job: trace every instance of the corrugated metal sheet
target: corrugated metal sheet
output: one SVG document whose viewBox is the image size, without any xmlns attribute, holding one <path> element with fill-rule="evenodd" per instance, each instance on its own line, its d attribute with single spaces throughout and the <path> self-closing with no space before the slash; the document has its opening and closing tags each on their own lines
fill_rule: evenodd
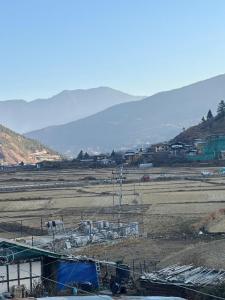
<svg viewBox="0 0 225 300">
<path fill-rule="evenodd" d="M 46 257 L 59 258 L 62 256 L 61 255 L 45 250 L 35 247 L 13 241 L 8 240 L 4 239 L 0 239 L 0 248 L 5 250 L 10 249 L 10 251 L 7 255 L 10 261 L 11 256 L 15 261 L 23 260 L 27 259 L 26 260 L 39 257 Z"/>
<path fill-rule="evenodd" d="M 186 286 L 197 286 L 201 287 L 209 285 L 219 285 L 225 282 L 225 270 L 217 270 L 211 269 L 204 267 L 195 267 L 191 265 L 185 265 L 181 266 L 177 265 L 173 265 L 162 269 L 156 272 L 150 273 L 146 273 L 140 278 L 147 279 L 153 282 L 155 281 L 159 282 L 172 283 L 178 284 Z"/>
</svg>

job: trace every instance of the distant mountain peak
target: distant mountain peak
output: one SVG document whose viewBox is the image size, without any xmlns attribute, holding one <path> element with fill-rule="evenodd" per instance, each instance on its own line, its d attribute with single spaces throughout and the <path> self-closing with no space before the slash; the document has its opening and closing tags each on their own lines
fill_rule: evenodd
<svg viewBox="0 0 225 300">
<path fill-rule="evenodd" d="M 42 128 L 53 125 L 57 125 L 77 120 L 91 115 L 117 104 L 141 99 L 142 97 L 138 96 L 134 96 L 106 87 L 98 87 L 98 88 L 70 90 L 65 90 L 49 98 L 43 99 L 37 99 L 29 102 L 22 100 L 14 100 L 0 101 L 0 123 L 16 131 L 21 133 Z"/>
<path fill-rule="evenodd" d="M 210 108 L 214 113 L 218 103 L 221 99 L 225 99 L 225 74 L 209 79 L 203 80 L 178 89 L 158 93 L 139 101 L 135 101 L 119 104 L 87 117 L 76 121 L 61 125 L 31 132 L 26 135 L 35 138 L 49 145 L 53 148 L 64 153 L 72 153 L 75 155 L 81 149 L 85 150 L 109 151 L 113 149 L 129 148 L 138 144 L 155 143 L 171 139 L 182 131 L 184 126 L 186 128 L 201 121 L 202 117 Z"/>
</svg>

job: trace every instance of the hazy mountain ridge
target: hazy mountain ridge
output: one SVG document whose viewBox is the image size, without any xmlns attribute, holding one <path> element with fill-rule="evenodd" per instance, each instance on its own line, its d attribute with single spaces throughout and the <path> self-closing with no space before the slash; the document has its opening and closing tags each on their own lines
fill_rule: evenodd
<svg viewBox="0 0 225 300">
<path fill-rule="evenodd" d="M 36 163 L 45 160 L 55 160 L 62 159 L 60 155 L 54 151 L 44 146 L 38 142 L 31 139 L 26 138 L 23 136 L 1 125 L 0 126 L 0 162 L 4 164 L 16 164 L 22 161 L 25 163 Z"/>
<path fill-rule="evenodd" d="M 225 75 L 220 75 L 209 79 L 202 81 L 177 89 L 159 93 L 141 100 L 120 104 L 81 120 L 58 126 L 50 127 L 40 130 L 28 133 L 27 136 L 42 141 L 58 151 L 66 153 L 67 152 L 77 153 L 80 149 L 102 151 L 109 151 L 114 148 L 129 147 L 136 144 L 153 143 L 168 140 L 172 138 L 182 131 L 183 127 L 189 127 L 194 124 L 198 123 L 209 108 L 216 109 L 218 103 L 221 99 L 225 99 Z"/>
<path fill-rule="evenodd" d="M 106 87 L 99 87 L 99 88 L 71 90 L 65 90 L 56 95 L 46 99 L 38 99 L 28 102 L 24 100 L 12 100 L 0 101 L 0 109 L 1 113 L 0 118 L 0 123 L 16 131 L 21 133 L 42 128 L 53 125 L 63 124 L 83 118 L 98 112 L 104 109 L 117 104 L 129 101 L 138 100 L 144 97 L 139 96 L 134 96 Z"/>
</svg>

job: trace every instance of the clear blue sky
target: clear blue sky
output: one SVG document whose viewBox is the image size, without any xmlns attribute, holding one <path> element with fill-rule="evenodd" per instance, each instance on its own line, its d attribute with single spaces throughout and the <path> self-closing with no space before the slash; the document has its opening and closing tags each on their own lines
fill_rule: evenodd
<svg viewBox="0 0 225 300">
<path fill-rule="evenodd" d="M 0 0 L 0 100 L 15 98 L 23 98 L 27 100 L 40 97 L 48 97 L 64 89 L 89 88 L 99 86 L 110 86 L 134 94 L 149 95 L 159 91 L 175 88 L 225 72 L 225 0 L 219 0 L 74 0 Z"/>
</svg>

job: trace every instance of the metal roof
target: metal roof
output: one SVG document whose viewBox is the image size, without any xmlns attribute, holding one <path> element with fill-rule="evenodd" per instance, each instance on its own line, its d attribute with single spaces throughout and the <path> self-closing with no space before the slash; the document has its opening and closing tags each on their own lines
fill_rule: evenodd
<svg viewBox="0 0 225 300">
<path fill-rule="evenodd" d="M 185 265 L 181 266 L 177 265 L 173 265 L 162 269 L 156 272 L 146 273 L 140 277 L 143 279 L 146 279 L 152 282 L 161 282 L 169 284 L 173 284 L 187 286 L 199 286 L 201 287 L 209 285 L 217 285 L 221 284 L 225 282 L 225 270 L 220 270 L 210 269 L 206 267 L 202 266 L 200 267 L 196 267 L 192 265 Z"/>
<path fill-rule="evenodd" d="M 12 240 L 4 239 L 0 239 L 0 248 L 5 249 L 10 249 L 12 252 L 13 257 L 14 255 L 14 259 L 19 260 L 25 259 L 38 257 L 42 256 L 54 258 L 59 258 L 62 256 L 58 254 L 47 250 L 46 250 L 35 247 L 25 244 L 20 243 Z"/>
<path fill-rule="evenodd" d="M 39 257 L 46 257 L 65 260 L 72 261 L 76 260 L 83 261 L 95 262 L 95 260 L 87 257 L 85 256 L 76 256 L 57 253 L 51 251 L 36 247 L 26 244 L 17 242 L 13 240 L 5 239 L 0 238 L 0 248 L 7 249 L 13 249 L 12 253 L 15 260 L 19 260 L 32 258 Z"/>
</svg>

